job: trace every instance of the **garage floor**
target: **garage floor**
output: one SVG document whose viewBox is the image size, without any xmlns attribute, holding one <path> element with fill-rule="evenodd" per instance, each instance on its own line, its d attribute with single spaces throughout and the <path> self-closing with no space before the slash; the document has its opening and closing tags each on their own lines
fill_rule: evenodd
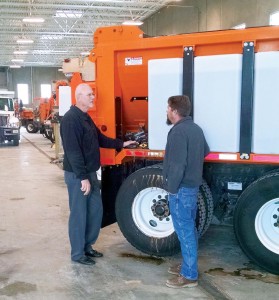
<svg viewBox="0 0 279 300">
<path fill-rule="evenodd" d="M 56 299 L 76 300 L 81 299 L 122 299 L 161 299 L 261 299 L 278 299 L 279 277 L 265 272 L 253 265 L 238 247 L 231 227 L 212 225 L 200 241 L 199 252 L 199 268 L 200 278 L 198 287 L 189 289 L 170 289 L 163 284 L 170 276 L 167 272 L 168 266 L 180 260 L 180 255 L 162 259 L 149 257 L 135 249 L 124 239 L 116 223 L 103 229 L 95 249 L 104 252 L 104 257 L 98 259 L 94 267 L 75 264 L 70 261 L 67 227 L 68 213 L 68 199 L 62 171 L 56 164 L 51 162 L 55 156 L 55 151 L 50 142 L 39 134 L 29 134 L 23 129 L 19 148 L 6 144 L 0 145 L 0 160 L 1 164 L 0 185 L 1 189 L 0 198 L 0 299 Z"/>
</svg>

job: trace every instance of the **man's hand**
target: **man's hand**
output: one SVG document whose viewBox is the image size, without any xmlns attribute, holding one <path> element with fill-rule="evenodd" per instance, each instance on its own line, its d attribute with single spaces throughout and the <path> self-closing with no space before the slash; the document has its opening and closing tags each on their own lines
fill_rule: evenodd
<svg viewBox="0 0 279 300">
<path fill-rule="evenodd" d="M 88 179 L 84 179 L 86 180 L 82 180 L 81 183 L 81 191 L 85 193 L 84 194 L 85 196 L 89 194 L 91 189 L 91 185 Z"/>
<path fill-rule="evenodd" d="M 123 143 L 123 147 L 126 147 L 130 145 L 137 145 L 139 144 L 135 141 L 133 141 L 129 140 L 131 141 L 126 141 Z"/>
</svg>

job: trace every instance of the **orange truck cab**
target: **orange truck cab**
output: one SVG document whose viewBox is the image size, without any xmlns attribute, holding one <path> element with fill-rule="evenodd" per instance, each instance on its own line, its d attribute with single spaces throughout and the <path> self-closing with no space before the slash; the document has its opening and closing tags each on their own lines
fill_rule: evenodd
<svg viewBox="0 0 279 300">
<path fill-rule="evenodd" d="M 183 94 L 190 96 L 193 108 L 192 114 L 194 121 L 202 127 L 211 150 L 204 163 L 204 182 L 200 188 L 198 200 L 197 227 L 199 236 L 203 235 L 211 223 L 230 224 L 234 226 L 236 236 L 242 249 L 250 259 L 268 271 L 279 274 L 279 124 L 277 114 L 279 110 L 279 27 L 275 26 L 155 37 L 148 37 L 138 27 L 130 26 L 99 27 L 94 34 L 94 47 L 86 60 L 74 59 L 63 63 L 64 72 L 72 78 L 70 84 L 73 104 L 75 87 L 82 82 L 87 82 L 95 91 L 95 105 L 88 113 L 103 133 L 113 138 L 134 139 L 140 143 L 137 148 L 123 149 L 119 152 L 109 149 L 101 149 L 102 179 L 102 194 L 104 205 L 104 225 L 117 221 L 124 235 L 130 243 L 143 252 L 153 255 L 170 255 L 179 251 L 179 243 L 174 231 L 168 205 L 168 195 L 162 184 L 162 163 L 169 126 L 165 122 L 168 96 Z"/>
</svg>

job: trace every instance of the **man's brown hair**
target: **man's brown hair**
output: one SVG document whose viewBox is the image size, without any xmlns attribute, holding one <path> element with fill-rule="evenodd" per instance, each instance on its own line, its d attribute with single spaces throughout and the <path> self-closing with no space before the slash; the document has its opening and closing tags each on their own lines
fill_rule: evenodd
<svg viewBox="0 0 279 300">
<path fill-rule="evenodd" d="M 168 98 L 168 103 L 169 107 L 173 110 L 176 110 L 179 116 L 184 117 L 189 116 L 191 111 L 191 103 L 189 97 L 185 95 L 179 95 L 175 96 L 172 96 Z"/>
</svg>

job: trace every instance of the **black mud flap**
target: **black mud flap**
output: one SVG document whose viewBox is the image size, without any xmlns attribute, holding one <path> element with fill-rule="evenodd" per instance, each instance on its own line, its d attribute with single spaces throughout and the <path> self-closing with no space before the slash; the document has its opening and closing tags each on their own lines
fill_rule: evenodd
<svg viewBox="0 0 279 300">
<path fill-rule="evenodd" d="M 103 216 L 102 227 L 104 227 L 112 224 L 116 222 L 115 209 L 115 204 L 116 196 L 120 187 L 122 183 L 122 166 L 111 166 L 107 167 L 103 167 L 102 170 L 101 188 L 103 207 Z"/>
</svg>

